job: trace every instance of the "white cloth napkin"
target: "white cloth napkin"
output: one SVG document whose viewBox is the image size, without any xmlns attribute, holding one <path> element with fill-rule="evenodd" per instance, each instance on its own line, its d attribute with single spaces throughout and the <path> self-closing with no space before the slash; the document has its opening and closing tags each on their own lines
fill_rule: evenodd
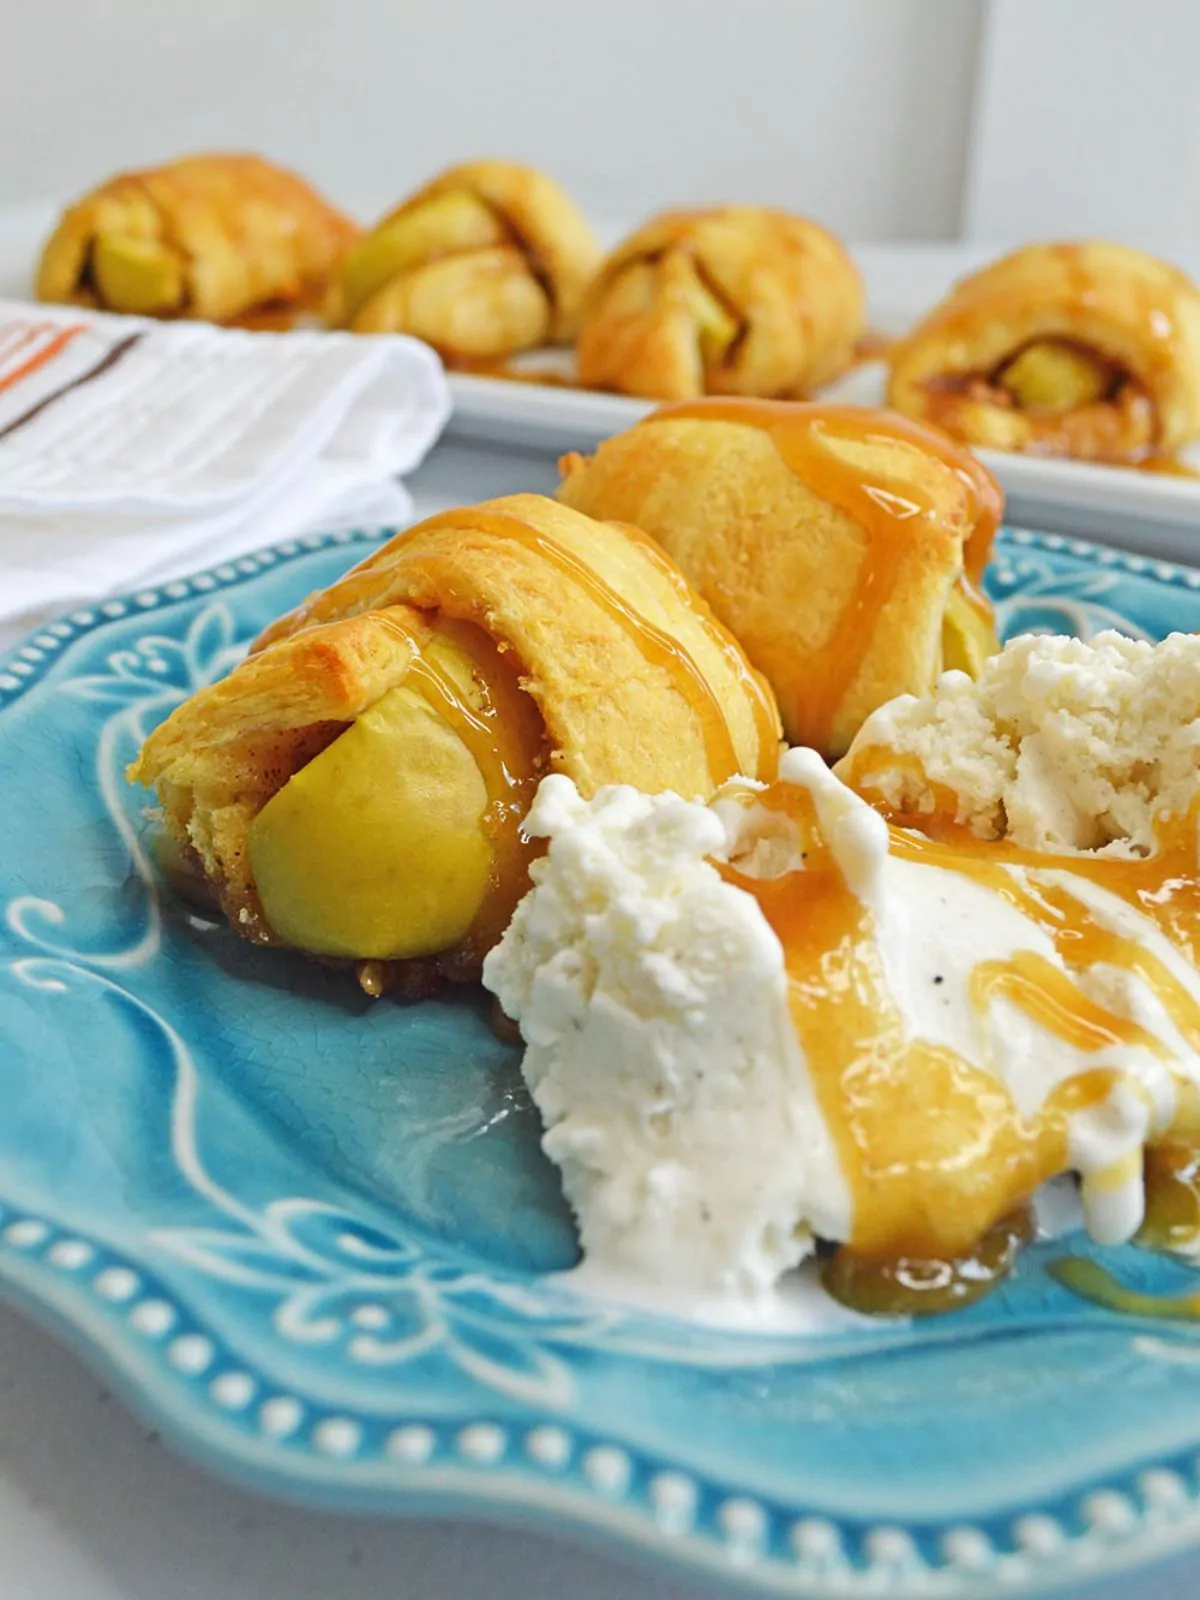
<svg viewBox="0 0 1200 1600">
<path fill-rule="evenodd" d="M 0 300 L 0 623 L 8 636 L 61 610 L 121 590 L 167 579 L 300 533 L 405 521 L 412 503 L 398 478 L 419 463 L 448 421 L 451 400 L 439 360 L 429 348 L 405 336 L 363 336 L 326 332 L 252 333 L 190 323 L 167 324 Z"/>
</svg>

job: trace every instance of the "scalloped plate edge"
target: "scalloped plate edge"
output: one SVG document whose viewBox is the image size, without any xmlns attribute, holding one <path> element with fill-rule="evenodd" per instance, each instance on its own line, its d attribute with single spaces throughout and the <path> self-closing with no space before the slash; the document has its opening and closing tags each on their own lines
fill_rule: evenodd
<svg viewBox="0 0 1200 1600">
<path fill-rule="evenodd" d="M 766 1549 L 770 1513 L 752 1500 L 705 1486 L 667 1466 L 651 1472 L 646 1486 L 669 1484 L 721 1497 L 716 1516 L 725 1538 L 691 1531 L 680 1517 L 677 1494 L 654 1508 L 617 1491 L 611 1481 L 620 1458 L 641 1478 L 645 1467 L 623 1446 L 589 1441 L 582 1450 L 583 1475 L 610 1479 L 609 1486 L 585 1488 L 548 1475 L 565 1472 L 582 1444 L 563 1423 L 505 1424 L 459 1417 L 390 1419 L 384 1424 L 392 1450 L 367 1462 L 350 1460 L 336 1448 L 315 1452 L 288 1449 L 284 1439 L 246 1433 L 196 1400 L 191 1388 L 143 1354 L 138 1345 L 155 1348 L 155 1336 L 131 1336 L 121 1320 L 100 1315 L 79 1283 L 27 1256 L 17 1257 L 0 1251 L 0 1297 L 48 1331 L 100 1379 L 113 1384 L 133 1413 L 161 1430 L 183 1457 L 231 1484 L 284 1502 L 338 1512 L 384 1516 L 468 1515 L 481 1522 L 561 1533 L 611 1557 L 614 1545 L 645 1563 L 666 1563 L 729 1592 L 729 1585 L 793 1600 L 845 1600 L 884 1595 L 920 1600 L 984 1600 L 1058 1592 L 1165 1561 L 1200 1543 L 1200 1499 L 1174 1470 L 1142 1473 L 1142 1494 L 1152 1503 L 1140 1518 L 1119 1491 L 1096 1491 L 1092 1529 L 1072 1539 L 1049 1517 L 1027 1514 L 1014 1520 L 1015 1550 L 1001 1552 L 979 1528 L 953 1526 L 942 1535 L 944 1565 L 927 1564 L 903 1529 L 879 1526 L 865 1535 L 865 1562 L 847 1559 L 833 1522 L 820 1515 L 776 1513 L 787 1525 L 791 1560 Z M 353 1422 L 330 1411 L 311 1424 L 306 1437 Z M 607 1469 L 588 1474 L 589 1458 Z"/>
<path fill-rule="evenodd" d="M 116 1252 L 17 1212 L 0 1220 L 0 1294 L 45 1327 L 104 1378 L 111 1379 L 134 1411 L 152 1420 L 187 1458 L 251 1490 L 332 1510 L 411 1515 L 466 1513 L 483 1520 L 563 1531 L 611 1553 L 612 1541 L 644 1558 L 665 1561 L 714 1583 L 805 1600 L 888 1594 L 922 1600 L 989 1600 L 1000 1595 L 1047 1593 L 1165 1560 L 1200 1543 L 1200 1497 L 1174 1465 L 1131 1468 L 1142 1508 L 1125 1491 L 1093 1487 L 1079 1498 L 1089 1531 L 1071 1536 L 1053 1516 L 1019 1511 L 1007 1519 L 1014 1549 L 1002 1549 L 978 1526 L 937 1529 L 941 1563 L 929 1564 L 905 1530 L 890 1526 L 867 1530 L 858 1559 L 847 1555 L 836 1522 L 822 1514 L 777 1510 L 611 1441 L 574 1435 L 562 1422 L 504 1424 L 472 1416 L 355 1419 L 261 1390 L 270 1386 L 234 1362 L 212 1377 L 219 1351 L 190 1314 L 155 1288 L 130 1303 L 152 1275 L 122 1263 Z M 235 587 L 253 575 L 332 546 L 374 545 L 391 530 L 355 530 L 288 541 L 183 579 L 74 610 L 23 639 L 0 657 L 0 711 L 35 685 L 68 644 L 113 622 Z M 1009 528 L 1014 545 L 1085 557 L 1169 584 L 1200 588 L 1200 572 L 1174 563 L 1097 546 L 1089 541 Z M 371 1460 L 355 1459 L 368 1425 L 387 1437 Z M 132 1281 L 129 1295 L 113 1296 L 96 1287 L 106 1273 Z M 712 1503 L 713 1532 L 695 1530 L 695 1509 L 702 1498 Z M 106 1257 L 91 1279 L 92 1294 L 82 1286 L 83 1269 Z M 238 1427 L 254 1398 L 260 1425 Z M 217 1398 L 222 1376 L 229 1396 L 246 1394 L 240 1406 Z M 189 1376 L 208 1384 L 207 1405 Z M 165 1344 L 175 1357 L 156 1361 Z M 584 1483 L 566 1481 L 576 1467 Z"/>
</svg>

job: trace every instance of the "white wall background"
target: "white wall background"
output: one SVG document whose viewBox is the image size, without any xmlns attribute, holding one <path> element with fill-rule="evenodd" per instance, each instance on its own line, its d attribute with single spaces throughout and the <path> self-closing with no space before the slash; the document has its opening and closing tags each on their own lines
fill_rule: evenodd
<svg viewBox="0 0 1200 1600">
<path fill-rule="evenodd" d="M 1029 237 L 1103 235 L 1142 245 L 1200 273 L 1200 0 L 0 0 L 0 266 L 18 251 L 6 243 L 6 218 L 33 204 L 37 219 L 12 231 L 22 263 L 49 220 L 48 209 L 119 169 L 206 147 L 252 147 L 298 167 L 353 210 L 376 214 L 444 163 L 478 154 L 510 155 L 554 170 L 607 232 L 665 204 L 737 198 L 783 204 L 816 215 L 854 242 L 971 240 L 982 254 Z M 884 276 L 907 270 L 895 255 Z"/>
<path fill-rule="evenodd" d="M 257 148 L 297 166 L 334 194 L 368 209 L 385 205 L 444 163 L 482 152 L 548 165 L 596 214 L 626 220 L 667 203 L 731 198 L 780 203 L 810 212 L 853 239 L 949 239 L 958 228 L 982 0 L 183 0 L 0 0 L 0 206 L 74 195 L 115 169 L 209 146 Z"/>
<path fill-rule="evenodd" d="M 988 241 L 1066 235 L 1107 237 L 1162 254 L 1200 275 L 1200 0 L 989 0 L 981 42 L 973 145 L 962 207 L 964 236 Z"/>
</svg>

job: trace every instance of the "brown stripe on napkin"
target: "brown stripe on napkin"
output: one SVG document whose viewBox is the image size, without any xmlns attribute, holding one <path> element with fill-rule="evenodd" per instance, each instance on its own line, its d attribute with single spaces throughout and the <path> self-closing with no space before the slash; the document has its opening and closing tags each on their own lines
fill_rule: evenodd
<svg viewBox="0 0 1200 1600">
<path fill-rule="evenodd" d="M 7 390 L 26 376 L 48 364 L 79 335 L 86 330 L 86 324 L 79 323 L 59 329 L 48 342 L 16 368 L 0 376 L 0 392 Z M 55 325 L 51 323 L 30 329 L 30 337 L 35 337 L 40 332 L 53 332 Z"/>
<path fill-rule="evenodd" d="M 31 421 L 64 396 L 110 371 L 144 336 L 141 331 L 128 336 L 110 348 L 92 367 L 48 395 L 0 429 L 0 442 Z"/>
</svg>

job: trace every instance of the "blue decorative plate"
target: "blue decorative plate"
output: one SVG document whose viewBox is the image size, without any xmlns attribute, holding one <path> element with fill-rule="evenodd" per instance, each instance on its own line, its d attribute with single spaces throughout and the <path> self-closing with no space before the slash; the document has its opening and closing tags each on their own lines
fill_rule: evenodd
<svg viewBox="0 0 1200 1600">
<path fill-rule="evenodd" d="M 1073 1241 L 1031 1249 L 1013 1281 L 983 1304 L 943 1320 L 805 1338 L 722 1335 L 582 1301 L 543 1277 L 575 1259 L 573 1232 L 511 1049 L 490 1033 L 484 999 L 472 992 L 413 1007 L 365 1000 L 344 976 L 249 946 L 156 891 L 142 841 L 142 795 L 121 778 L 143 735 L 187 693 L 226 670 L 262 624 L 343 568 L 369 537 L 306 540 L 54 623 L 0 664 L 0 1276 L 7 1291 L 64 1333 L 197 1458 L 256 1487 L 344 1509 L 472 1511 L 592 1531 L 767 1594 L 956 1597 L 1027 1594 L 1200 1541 L 1200 1324 L 1122 1318 L 1074 1296 L 1045 1270 Z M 1011 530 L 1001 537 L 988 581 L 1005 628 L 1200 630 L 1200 572 Z M 1200 1286 L 1186 1267 L 1128 1248 L 1104 1259 L 1129 1287 L 1160 1294 Z"/>
</svg>

